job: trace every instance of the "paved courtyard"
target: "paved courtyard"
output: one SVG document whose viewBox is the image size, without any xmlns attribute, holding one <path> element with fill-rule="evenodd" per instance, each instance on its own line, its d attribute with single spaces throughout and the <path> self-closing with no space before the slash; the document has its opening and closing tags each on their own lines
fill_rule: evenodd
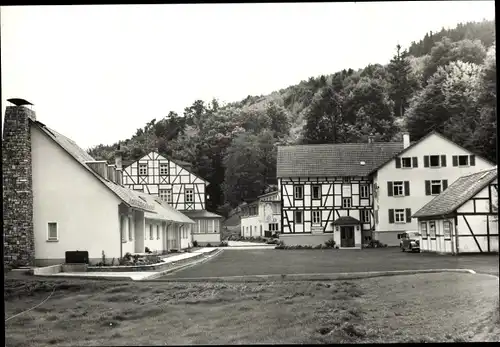
<svg viewBox="0 0 500 347">
<path fill-rule="evenodd" d="M 384 249 L 345 250 L 265 250 L 261 249 L 251 250 L 237 250 L 225 249 L 224 252 L 203 264 L 191 267 L 168 275 L 163 278 L 185 278 L 208 277 L 252 275 L 308 274 L 317 273 L 337 273 L 375 271 L 411 270 L 434 269 L 471 269 L 479 273 L 499 275 L 499 255 L 465 255 L 457 256 L 426 253 L 410 253 L 402 252 L 397 248 L 386 248 Z"/>
</svg>

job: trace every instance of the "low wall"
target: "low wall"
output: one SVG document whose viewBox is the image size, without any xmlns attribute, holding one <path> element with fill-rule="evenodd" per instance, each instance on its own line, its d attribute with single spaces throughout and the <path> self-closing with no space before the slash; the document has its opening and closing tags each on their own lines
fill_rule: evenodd
<svg viewBox="0 0 500 347">
<path fill-rule="evenodd" d="M 221 240 L 221 234 L 219 233 L 199 233 L 201 234 L 194 233 L 193 235 L 192 233 L 193 239 L 193 241 L 197 241 L 198 245 L 202 246 L 211 243 L 212 245 L 216 245 L 220 244 Z"/>
<path fill-rule="evenodd" d="M 59 265 L 53 265 L 51 266 L 34 268 L 33 270 L 33 274 L 36 275 L 49 275 L 58 273 L 62 272 L 62 264 L 57 264 Z"/>
<path fill-rule="evenodd" d="M 297 234 L 279 234 L 279 240 L 284 242 L 285 245 L 290 246 L 300 245 L 304 246 L 308 245 L 312 246 L 316 246 L 321 244 L 324 245 L 327 240 L 331 240 L 334 234 L 305 234 L 301 235 Z"/>
</svg>

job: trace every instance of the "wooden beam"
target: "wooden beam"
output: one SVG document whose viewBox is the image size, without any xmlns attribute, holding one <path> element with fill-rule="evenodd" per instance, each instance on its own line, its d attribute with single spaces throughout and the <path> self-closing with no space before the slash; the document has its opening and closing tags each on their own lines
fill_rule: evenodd
<svg viewBox="0 0 500 347">
<path fill-rule="evenodd" d="M 463 218 L 472 236 L 473 236 L 477 246 L 478 246 L 479 251 L 482 252 L 483 252 L 477 239 L 470 226 L 470 225 L 467 220 L 465 216 L 466 215 L 462 215 Z"/>
</svg>

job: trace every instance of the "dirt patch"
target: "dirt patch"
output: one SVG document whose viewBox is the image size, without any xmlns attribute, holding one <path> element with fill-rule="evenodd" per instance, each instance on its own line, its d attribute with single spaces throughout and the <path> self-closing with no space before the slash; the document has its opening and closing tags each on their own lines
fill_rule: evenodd
<svg viewBox="0 0 500 347">
<path fill-rule="evenodd" d="M 121 283 L 100 281 L 58 282 L 59 288 L 48 302 L 37 309 L 6 322 L 6 346 L 69 345 L 216 344 L 297 343 L 340 343 L 462 341 L 471 341 L 470 333 L 479 334 L 486 341 L 493 340 L 498 331 L 493 326 L 499 316 L 493 316 L 492 308 L 498 297 L 498 280 L 463 274 L 432 274 L 421 276 L 399 276 L 348 281 L 311 282 L 219 283 L 165 283 Z M 55 283 L 10 283 L 6 284 L 12 294 L 5 300 L 7 317 L 32 307 L 46 298 Z"/>
</svg>

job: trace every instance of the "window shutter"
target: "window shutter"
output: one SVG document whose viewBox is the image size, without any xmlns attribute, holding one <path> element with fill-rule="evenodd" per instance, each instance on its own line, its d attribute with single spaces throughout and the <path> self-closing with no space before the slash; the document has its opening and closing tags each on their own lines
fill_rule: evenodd
<svg viewBox="0 0 500 347">
<path fill-rule="evenodd" d="M 413 157 L 412 159 L 413 163 L 413 168 L 418 168 L 418 159 L 417 157 Z"/>
<path fill-rule="evenodd" d="M 424 156 L 424 167 L 429 167 L 429 156 Z"/>
<path fill-rule="evenodd" d="M 470 155 L 469 165 L 471 166 L 475 166 L 475 155 Z"/>
<path fill-rule="evenodd" d="M 401 158 L 397 157 L 396 159 L 395 157 L 396 168 L 401 168 Z"/>
<path fill-rule="evenodd" d="M 409 181 L 404 181 L 405 196 L 410 196 L 410 186 Z"/>
<path fill-rule="evenodd" d="M 406 208 L 406 221 L 407 223 L 411 223 L 411 210 L 410 208 Z"/>
<path fill-rule="evenodd" d="M 446 163 L 446 155 L 441 155 L 441 167 L 445 167 L 447 166 Z"/>
<path fill-rule="evenodd" d="M 453 157 L 452 155 L 452 165 L 455 167 L 459 166 L 458 165 L 458 156 L 454 155 Z"/>
<path fill-rule="evenodd" d="M 394 209 L 389 209 L 389 223 L 392 224 L 394 223 Z"/>
<path fill-rule="evenodd" d="M 393 183 L 391 182 L 387 182 L 388 192 L 388 196 L 393 196 Z"/>
<path fill-rule="evenodd" d="M 425 183 L 425 194 L 427 195 L 431 195 L 431 185 L 429 180 L 426 180 Z"/>
<path fill-rule="evenodd" d="M 442 189 L 443 191 L 447 189 L 448 185 L 447 180 L 442 180 Z"/>
</svg>

